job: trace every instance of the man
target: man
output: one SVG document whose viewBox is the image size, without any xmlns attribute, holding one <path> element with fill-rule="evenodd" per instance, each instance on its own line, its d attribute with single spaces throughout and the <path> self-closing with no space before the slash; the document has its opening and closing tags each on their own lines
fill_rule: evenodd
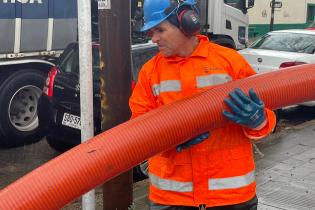
<svg viewBox="0 0 315 210">
<path fill-rule="evenodd" d="M 151 202 L 151 210 L 188 210 L 205 208 L 210 209 L 257 209 L 256 187 L 251 139 L 259 139 L 269 134 L 275 125 L 275 116 L 273 112 L 265 108 L 263 103 L 251 88 L 248 94 L 246 94 L 240 89 L 235 89 L 225 101 L 231 111 L 226 110 L 222 113 L 232 122 L 221 128 L 204 133 L 170 150 L 157 155 L 149 159 L 149 167 L 150 189 L 149 198 Z M 159 107 L 190 96 L 209 88 L 214 85 L 247 77 L 255 73 L 245 60 L 234 50 L 219 46 L 208 41 L 207 37 L 198 34 L 200 27 L 197 8 L 194 0 L 177 1 L 165 0 L 145 0 L 144 5 L 144 15 L 145 23 L 142 29 L 148 32 L 153 42 L 157 44 L 160 52 L 142 67 L 136 86 L 130 99 L 130 106 L 133 118 Z"/>
</svg>

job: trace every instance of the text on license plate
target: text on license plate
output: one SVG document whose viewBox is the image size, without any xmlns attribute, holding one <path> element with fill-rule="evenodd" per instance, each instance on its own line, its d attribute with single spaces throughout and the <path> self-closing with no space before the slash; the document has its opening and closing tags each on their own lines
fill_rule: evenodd
<svg viewBox="0 0 315 210">
<path fill-rule="evenodd" d="M 81 124 L 80 117 L 75 115 L 73 115 L 69 113 L 64 113 L 62 121 L 62 125 L 63 125 L 77 129 L 81 129 Z"/>
</svg>

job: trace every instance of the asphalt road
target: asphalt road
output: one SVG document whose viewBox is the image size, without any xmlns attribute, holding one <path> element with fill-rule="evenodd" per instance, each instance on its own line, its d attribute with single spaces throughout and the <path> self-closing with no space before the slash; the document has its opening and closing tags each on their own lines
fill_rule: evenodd
<svg viewBox="0 0 315 210">
<path fill-rule="evenodd" d="M 32 170 L 43 164 L 53 158 L 59 155 L 59 153 L 50 148 L 44 138 L 42 140 L 36 143 L 16 148 L 0 148 L 0 190 Z M 259 148 L 268 145 L 273 141 L 289 134 L 297 131 L 297 128 L 301 130 L 306 121 L 311 121 L 315 119 L 315 109 L 313 108 L 302 107 L 295 109 L 291 109 L 287 111 L 283 112 L 281 120 L 277 127 L 276 131 L 269 137 L 264 140 Z M 134 202 L 136 210 L 143 210 L 148 209 L 148 202 L 146 197 L 147 193 L 147 180 L 142 181 L 134 184 Z M 102 194 L 101 189 L 99 186 L 96 190 L 96 198 L 97 210 L 102 209 Z M 78 199 L 64 207 L 63 210 L 81 209 L 80 199 Z M 258 149 L 257 157 L 259 160 L 260 154 Z"/>
</svg>

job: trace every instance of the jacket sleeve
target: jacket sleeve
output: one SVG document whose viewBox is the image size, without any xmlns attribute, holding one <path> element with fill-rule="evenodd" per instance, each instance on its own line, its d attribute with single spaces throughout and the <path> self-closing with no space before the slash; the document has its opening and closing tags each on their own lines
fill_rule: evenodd
<svg viewBox="0 0 315 210">
<path fill-rule="evenodd" d="M 132 113 L 131 118 L 134 118 L 151 110 L 157 107 L 156 101 L 154 96 L 153 95 L 150 82 L 150 76 L 148 73 L 149 67 L 145 64 L 140 71 L 139 73 L 138 80 L 136 84 L 132 94 L 129 100 L 129 105 Z"/>
<path fill-rule="evenodd" d="M 272 132 L 276 124 L 276 117 L 273 111 L 266 108 L 265 107 L 266 119 L 266 125 L 262 128 L 259 130 L 255 130 L 245 127 L 243 127 L 243 131 L 246 136 L 250 139 L 254 140 L 258 140 L 267 136 Z"/>
</svg>

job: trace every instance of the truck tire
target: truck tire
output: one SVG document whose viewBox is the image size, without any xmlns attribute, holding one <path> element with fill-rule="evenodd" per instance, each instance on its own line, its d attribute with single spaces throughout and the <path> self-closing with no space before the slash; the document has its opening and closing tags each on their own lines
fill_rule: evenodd
<svg viewBox="0 0 315 210">
<path fill-rule="evenodd" d="M 42 90 L 45 80 L 45 76 L 42 72 L 32 69 L 24 69 L 13 73 L 8 78 L 4 80 L 0 87 L 0 141 L 3 146 L 12 147 L 30 143 L 40 140 L 42 133 L 38 126 L 37 105 L 38 99 L 42 92 Z"/>
</svg>

